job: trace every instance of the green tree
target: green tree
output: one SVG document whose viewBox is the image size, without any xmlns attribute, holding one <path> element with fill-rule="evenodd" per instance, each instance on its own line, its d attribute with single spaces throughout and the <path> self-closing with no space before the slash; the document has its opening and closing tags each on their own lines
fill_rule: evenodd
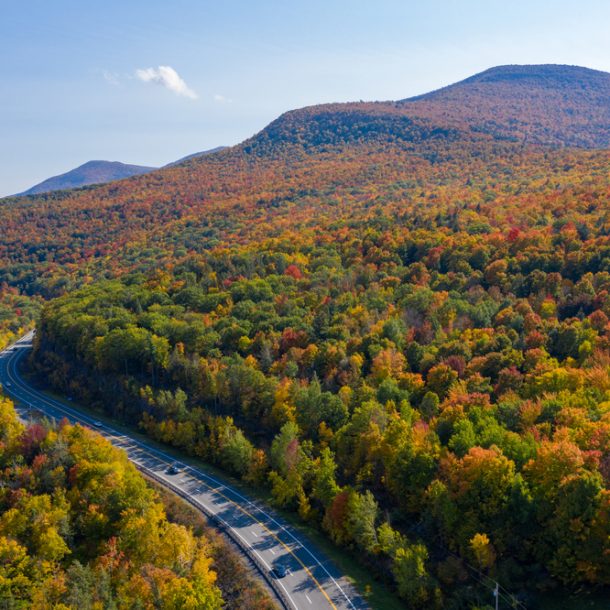
<svg viewBox="0 0 610 610">
<path fill-rule="evenodd" d="M 333 454 L 329 448 L 325 447 L 321 452 L 320 456 L 314 467 L 314 479 L 312 489 L 312 496 L 318 500 L 325 508 L 330 504 L 339 491 L 339 487 L 335 478 L 335 474 L 337 467 Z"/>
<path fill-rule="evenodd" d="M 347 520 L 346 527 L 347 531 L 358 547 L 370 553 L 374 553 L 378 542 L 377 537 L 376 523 L 378 514 L 378 506 L 373 494 L 367 490 L 364 493 L 352 492 L 349 497 L 347 509 Z"/>
</svg>

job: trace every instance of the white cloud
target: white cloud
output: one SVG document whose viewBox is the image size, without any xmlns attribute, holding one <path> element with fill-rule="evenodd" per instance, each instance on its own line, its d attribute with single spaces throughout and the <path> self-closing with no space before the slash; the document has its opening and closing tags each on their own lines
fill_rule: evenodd
<svg viewBox="0 0 610 610">
<path fill-rule="evenodd" d="M 138 79 L 144 82 L 150 82 L 158 84 L 172 91 L 178 95 L 193 99 L 197 99 L 197 95 L 193 90 L 189 88 L 185 82 L 171 66 L 158 66 L 158 68 L 137 69 L 135 74 Z"/>
<path fill-rule="evenodd" d="M 224 96 L 220 94 L 216 94 L 212 97 L 214 97 L 214 101 L 218 103 L 232 103 L 233 100 Z"/>
</svg>

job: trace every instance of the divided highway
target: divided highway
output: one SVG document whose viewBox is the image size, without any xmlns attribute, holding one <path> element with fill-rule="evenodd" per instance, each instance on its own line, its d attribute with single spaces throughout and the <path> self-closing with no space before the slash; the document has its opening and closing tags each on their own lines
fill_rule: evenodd
<svg viewBox="0 0 610 610">
<path fill-rule="evenodd" d="M 182 496 L 209 517 L 230 535 L 250 558 L 267 581 L 273 587 L 286 610 L 359 610 L 369 607 L 330 561 L 304 537 L 258 501 L 252 501 L 230 485 L 226 480 L 206 474 L 203 470 L 178 462 L 171 456 L 142 441 L 133 438 L 79 411 L 76 405 L 68 405 L 32 387 L 19 373 L 18 363 L 31 350 L 33 333 L 28 333 L 12 346 L 0 353 L 0 381 L 5 393 L 14 400 L 21 417 L 27 418 L 32 408 L 55 420 L 64 419 L 93 428 L 116 446 L 124 450 L 132 462 L 143 472 L 174 492 Z"/>
</svg>

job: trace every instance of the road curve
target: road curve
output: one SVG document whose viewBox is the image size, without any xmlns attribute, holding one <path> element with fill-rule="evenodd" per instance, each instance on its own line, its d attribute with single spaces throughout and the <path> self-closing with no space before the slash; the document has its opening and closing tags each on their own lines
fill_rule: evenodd
<svg viewBox="0 0 610 610">
<path fill-rule="evenodd" d="M 263 576 L 273 586 L 286 610 L 361 610 L 369 607 L 330 561 L 303 536 L 258 501 L 252 501 L 216 475 L 212 476 L 201 470 L 176 461 L 173 457 L 144 442 L 135 439 L 78 411 L 77 405 L 68 405 L 32 387 L 19 373 L 17 364 L 32 348 L 33 333 L 29 332 L 13 345 L 0 353 L 0 383 L 5 391 L 16 403 L 16 408 L 22 417 L 27 417 L 30 409 L 34 409 L 55 420 L 65 418 L 72 422 L 93 428 L 116 446 L 124 450 L 131 461 L 143 472 L 174 492 L 182 496 L 217 523 L 237 542 L 244 553 L 248 554 Z M 288 568 L 287 574 L 280 578 L 273 574 L 273 568 L 280 564 Z M 178 464 L 179 473 L 168 474 L 168 466 Z"/>
</svg>

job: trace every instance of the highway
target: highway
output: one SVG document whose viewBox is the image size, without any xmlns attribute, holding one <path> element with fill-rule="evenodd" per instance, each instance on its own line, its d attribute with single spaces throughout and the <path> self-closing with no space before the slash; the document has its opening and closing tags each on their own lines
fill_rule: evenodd
<svg viewBox="0 0 610 610">
<path fill-rule="evenodd" d="M 20 374 L 18 364 L 31 351 L 33 334 L 31 331 L 13 345 L 0 353 L 0 380 L 4 393 L 12 398 L 21 417 L 27 419 L 33 409 L 56 421 L 63 419 L 92 428 L 127 453 L 128 457 L 141 471 L 184 498 L 200 510 L 230 536 L 249 557 L 266 580 L 272 586 L 283 606 L 288 610 L 315 610 L 319 609 L 356 610 L 369 608 L 363 599 L 330 561 L 300 533 L 258 501 L 252 501 L 222 478 L 208 474 L 202 469 L 187 465 L 149 444 L 128 435 L 79 411 L 77 405 L 58 400 L 31 386 Z M 177 467 L 174 475 L 169 467 L 173 464 Z"/>
</svg>

